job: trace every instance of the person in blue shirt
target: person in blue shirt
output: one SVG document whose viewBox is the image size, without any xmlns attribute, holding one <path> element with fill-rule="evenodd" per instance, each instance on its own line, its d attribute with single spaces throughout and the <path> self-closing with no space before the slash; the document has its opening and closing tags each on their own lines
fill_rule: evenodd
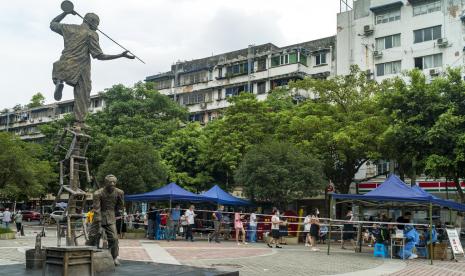
<svg viewBox="0 0 465 276">
<path fill-rule="evenodd" d="M 171 240 L 176 240 L 176 235 L 178 231 L 180 222 L 181 212 L 180 206 L 178 203 L 173 210 L 172 208 L 171 211 L 169 215 L 168 224 L 168 233 L 166 237 L 168 241 Z"/>
</svg>

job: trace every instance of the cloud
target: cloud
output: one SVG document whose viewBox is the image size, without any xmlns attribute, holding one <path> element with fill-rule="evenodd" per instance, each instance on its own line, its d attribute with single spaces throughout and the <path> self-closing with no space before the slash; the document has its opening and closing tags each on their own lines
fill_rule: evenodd
<svg viewBox="0 0 465 276">
<path fill-rule="evenodd" d="M 317 0 L 289 0 L 284 3 L 280 0 L 146 0 L 104 0 L 94 1 L 74 0 L 75 9 L 83 15 L 87 12 L 96 12 L 101 20 L 100 28 L 105 32 L 146 61 L 146 65 L 134 60 L 93 61 L 92 66 L 93 94 L 119 83 L 131 85 L 149 75 L 169 70 L 172 63 L 178 60 L 188 60 L 239 49 L 245 48 L 250 44 L 260 44 L 270 42 L 282 46 L 335 34 L 336 23 L 337 1 Z M 41 92 L 46 96 L 48 103 L 53 101 L 53 84 L 51 80 L 52 63 L 58 59 L 63 48 L 62 38 L 48 29 L 50 20 L 60 13 L 60 0 L 43 0 L 39 1 L 0 1 L 0 46 L 0 81 L 2 85 L 0 92 L 0 109 L 20 104 L 27 104 L 34 93 Z M 100 34 L 101 46 L 105 53 L 112 54 L 122 52 L 120 48 Z M 64 22 L 79 24 L 83 21 L 75 16 L 68 16 Z M 64 99 L 72 98 L 71 87 L 65 89 Z"/>
</svg>

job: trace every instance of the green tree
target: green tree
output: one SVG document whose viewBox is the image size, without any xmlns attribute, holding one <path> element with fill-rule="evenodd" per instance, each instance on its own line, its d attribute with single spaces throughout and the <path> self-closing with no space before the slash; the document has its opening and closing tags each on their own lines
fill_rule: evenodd
<svg viewBox="0 0 465 276">
<path fill-rule="evenodd" d="M 206 151 L 203 160 L 206 160 L 206 168 L 211 172 L 214 179 L 228 188 L 234 183 L 233 174 L 238 167 L 244 155 L 252 145 L 262 142 L 272 131 L 273 127 L 271 117 L 267 105 L 263 102 L 257 100 L 253 94 L 247 93 L 243 93 L 238 96 L 229 99 L 231 106 L 225 111 L 224 116 L 220 119 L 209 123 L 205 128 L 205 132 L 207 139 Z"/>
<path fill-rule="evenodd" d="M 383 147 L 382 148 L 385 157 L 397 160 L 399 173 L 402 179 L 405 174 L 409 175 L 414 184 L 416 175 L 423 170 L 425 158 L 431 153 L 431 147 L 428 139 L 427 134 L 445 108 L 437 89 L 433 89 L 433 85 L 430 85 L 421 71 L 416 69 L 407 73 L 407 81 L 399 77 L 385 83 L 383 90 L 379 98 L 380 109 L 390 118 L 389 126 L 381 137 Z"/>
<path fill-rule="evenodd" d="M 368 79 L 366 75 L 356 67 L 352 67 L 349 75 L 335 77 L 327 80 L 309 79 L 298 81 L 290 85 L 290 90 L 303 89 L 311 92 L 316 96 L 316 100 L 308 100 L 298 104 L 292 113 L 288 112 L 281 116 L 282 120 L 277 135 L 281 139 L 286 138 L 304 148 L 307 153 L 319 156 L 324 162 L 324 170 L 326 177 L 334 182 L 337 190 L 343 193 L 347 193 L 357 170 L 369 159 L 375 159 L 379 157 L 378 148 L 378 136 L 385 131 L 387 120 L 379 111 L 376 104 L 375 97 L 380 89 L 376 82 Z"/>
<path fill-rule="evenodd" d="M 36 107 L 43 106 L 45 102 L 45 98 L 42 93 L 38 92 L 39 93 L 34 94 L 31 99 L 29 104 L 27 106 L 28 108 L 32 108 Z"/>
<path fill-rule="evenodd" d="M 172 133 L 171 137 L 168 138 L 164 144 L 162 150 L 162 156 L 169 168 L 169 180 L 177 183 L 180 185 L 193 191 L 199 192 L 208 188 L 207 184 L 212 180 L 205 168 L 205 162 L 201 157 L 205 157 L 206 145 L 206 137 L 200 125 L 196 122 L 187 124 L 184 128 L 178 130 Z"/>
<path fill-rule="evenodd" d="M 112 143 L 106 150 L 108 153 L 103 164 L 99 167 L 97 177 L 99 183 L 102 183 L 106 175 L 111 174 L 115 175 L 118 179 L 118 187 L 124 190 L 126 194 L 133 194 L 147 192 L 166 184 L 167 176 L 166 167 L 162 162 L 158 151 L 153 146 L 140 141 L 130 140 L 122 140 Z"/>
<path fill-rule="evenodd" d="M 460 178 L 465 177 L 465 82 L 463 81 L 460 69 L 449 69 L 445 76 L 437 78 L 429 85 L 431 90 L 434 90 L 435 94 L 440 96 L 444 112 L 438 116 L 432 125 L 427 129 L 426 136 L 426 141 L 429 145 L 430 150 L 425 162 L 425 169 L 426 173 L 435 177 L 446 177 L 446 179 L 454 181 L 461 202 L 465 202 L 465 196 L 460 184 Z M 437 107 L 439 103 L 431 103 Z"/>
<path fill-rule="evenodd" d="M 24 200 L 30 197 L 38 197 L 44 194 L 47 186 L 52 184 L 57 178 L 49 162 L 43 159 L 43 150 L 41 146 L 37 144 L 23 142 L 17 137 L 5 132 L 0 132 L 0 197 L 10 200 Z"/>
<path fill-rule="evenodd" d="M 168 136 L 174 131 L 180 128 L 186 121 L 188 117 L 187 109 L 174 102 L 168 97 L 154 90 L 152 83 L 139 83 L 132 87 L 126 87 L 122 85 L 116 85 L 106 91 L 102 96 L 104 98 L 106 107 L 100 112 L 90 115 L 87 121 L 92 130 L 91 135 L 98 133 L 114 138 L 133 139 L 142 139 L 147 142 L 158 147 L 161 146 Z"/>
<path fill-rule="evenodd" d="M 294 200 L 316 195 L 324 189 L 326 181 L 324 179 L 321 160 L 316 159 L 312 154 L 304 153 L 297 147 L 287 142 L 272 141 L 253 146 L 245 155 L 238 169 L 235 174 L 235 178 L 237 182 L 244 186 L 246 194 L 256 201 L 277 203 L 281 207 Z"/>
</svg>

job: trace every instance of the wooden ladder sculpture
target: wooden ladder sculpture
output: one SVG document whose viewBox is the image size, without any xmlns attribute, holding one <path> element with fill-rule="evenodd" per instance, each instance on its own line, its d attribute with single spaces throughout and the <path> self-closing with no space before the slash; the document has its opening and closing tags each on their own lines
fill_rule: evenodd
<svg viewBox="0 0 465 276">
<path fill-rule="evenodd" d="M 80 180 L 85 179 L 87 183 L 91 183 L 91 178 L 88 164 L 88 160 L 85 156 L 91 139 L 89 135 L 84 134 L 79 127 L 65 128 L 64 132 L 55 148 L 55 153 L 63 149 L 66 153 L 64 159 L 59 162 L 60 170 L 60 188 L 56 198 L 59 200 L 66 194 L 68 198 L 68 204 L 64 211 L 64 218 L 66 221 L 65 227 L 57 221 L 57 232 L 58 246 L 61 246 L 61 238 L 64 234 L 66 238 L 66 246 L 78 246 L 77 239 L 83 236 L 88 239 L 85 219 L 83 216 L 87 196 L 85 191 L 81 189 Z M 63 145 L 71 139 L 69 147 Z M 78 230 L 81 234 L 77 235 Z"/>
</svg>

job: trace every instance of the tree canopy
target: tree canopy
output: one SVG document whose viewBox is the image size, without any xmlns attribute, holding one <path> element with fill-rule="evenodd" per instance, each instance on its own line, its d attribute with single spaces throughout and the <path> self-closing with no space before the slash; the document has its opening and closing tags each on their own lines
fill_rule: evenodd
<svg viewBox="0 0 465 276">
<path fill-rule="evenodd" d="M 154 146 L 135 140 L 121 140 L 110 144 L 106 150 L 108 153 L 103 164 L 99 166 L 97 178 L 99 183 L 103 183 L 105 176 L 111 174 L 115 175 L 118 179 L 118 186 L 128 194 L 133 194 L 147 192 L 166 184 L 167 176 L 166 168 L 162 162 L 159 153 Z"/>
<path fill-rule="evenodd" d="M 246 194 L 254 200 L 264 202 L 272 202 L 280 206 L 284 206 L 293 200 L 313 196 L 324 190 L 326 182 L 324 179 L 321 160 L 316 159 L 311 153 L 304 153 L 296 146 L 288 142 L 271 141 L 253 146 L 245 155 L 235 175 L 235 180 L 244 186 Z"/>
<path fill-rule="evenodd" d="M 17 200 L 23 200 L 32 197 L 38 197 L 44 194 L 48 185 L 50 185 L 57 179 L 50 162 L 44 159 L 43 150 L 40 145 L 21 141 L 20 139 L 12 134 L 4 132 L 0 132 L 0 197 Z"/>
<path fill-rule="evenodd" d="M 43 106 L 45 102 L 45 98 L 42 93 L 38 92 L 39 93 L 34 94 L 31 99 L 29 104 L 27 106 L 28 108 L 32 108 L 36 107 Z"/>
</svg>

